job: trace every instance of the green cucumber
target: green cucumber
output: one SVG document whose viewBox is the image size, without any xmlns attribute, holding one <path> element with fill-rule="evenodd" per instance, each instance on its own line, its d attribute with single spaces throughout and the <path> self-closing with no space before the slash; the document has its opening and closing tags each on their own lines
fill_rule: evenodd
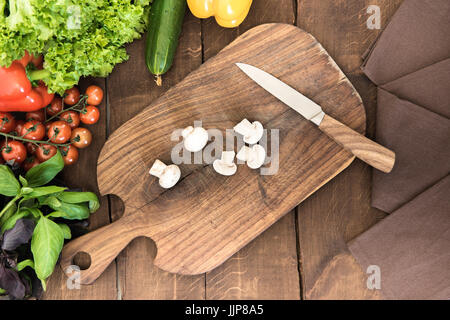
<svg viewBox="0 0 450 320">
<path fill-rule="evenodd" d="M 172 66 L 179 39 L 186 10 L 186 0 L 154 0 L 150 12 L 150 19 L 146 45 L 146 63 L 150 72 L 156 76 L 156 82 L 160 87 L 162 83 L 161 75 L 165 74 Z"/>
</svg>

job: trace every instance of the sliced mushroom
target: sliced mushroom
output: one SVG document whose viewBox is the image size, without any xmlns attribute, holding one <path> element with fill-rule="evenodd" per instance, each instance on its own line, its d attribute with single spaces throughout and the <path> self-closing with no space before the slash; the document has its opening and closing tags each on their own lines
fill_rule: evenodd
<svg viewBox="0 0 450 320">
<path fill-rule="evenodd" d="M 257 121 L 255 121 L 252 123 L 246 119 L 244 119 L 238 124 L 234 127 L 234 130 L 238 133 L 244 136 L 244 142 L 248 144 L 254 144 L 258 143 L 261 138 L 262 138 L 264 131 L 263 127 L 261 123 Z"/>
<path fill-rule="evenodd" d="M 264 163 L 266 156 L 266 150 L 260 145 L 253 145 L 252 147 L 244 146 L 241 149 L 236 156 L 238 160 L 245 161 L 250 168 L 253 169 L 257 169 L 261 167 Z"/>
<path fill-rule="evenodd" d="M 173 164 L 168 166 L 161 161 L 160 160 L 156 160 L 151 168 L 149 172 L 150 174 L 159 178 L 159 182 L 160 186 L 166 189 L 173 188 L 179 180 L 181 176 L 181 172 L 178 166 Z"/>
<path fill-rule="evenodd" d="M 213 163 L 213 167 L 216 172 L 222 175 L 226 176 L 230 176 L 235 174 L 237 170 L 237 165 L 234 163 L 235 153 L 234 151 L 223 151 L 221 157 L 221 159 L 216 159 Z"/>
<path fill-rule="evenodd" d="M 189 126 L 182 131 L 182 135 L 184 139 L 184 145 L 185 149 L 191 152 L 197 152 L 203 149 L 206 145 L 208 141 L 208 133 L 204 128 L 200 127 L 195 127 Z"/>
</svg>

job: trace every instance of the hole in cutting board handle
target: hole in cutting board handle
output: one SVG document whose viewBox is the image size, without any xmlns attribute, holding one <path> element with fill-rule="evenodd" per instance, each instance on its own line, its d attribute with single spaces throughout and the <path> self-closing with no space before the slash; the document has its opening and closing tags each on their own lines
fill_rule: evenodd
<svg viewBox="0 0 450 320">
<path fill-rule="evenodd" d="M 89 254 L 85 252 L 81 251 L 80 250 L 72 259 L 72 264 L 77 266 L 81 269 L 79 270 L 88 270 L 91 265 L 91 258 Z"/>
</svg>

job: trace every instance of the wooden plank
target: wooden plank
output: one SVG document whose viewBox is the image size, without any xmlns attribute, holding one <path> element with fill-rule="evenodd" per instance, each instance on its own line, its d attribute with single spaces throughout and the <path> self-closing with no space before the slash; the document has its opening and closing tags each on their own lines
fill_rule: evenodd
<svg viewBox="0 0 450 320">
<path fill-rule="evenodd" d="M 206 275 L 206 299 L 300 299 L 299 275 L 297 265 L 294 260 L 297 256 L 295 240 L 296 238 L 295 231 L 294 214 L 291 212 L 226 262 Z M 239 35 L 253 27 L 263 23 L 276 22 L 282 22 L 291 24 L 295 23 L 295 12 L 292 0 L 269 1 L 255 0 L 247 18 L 239 28 L 227 29 L 219 27 L 213 19 L 204 20 L 202 30 L 204 57 L 206 61 Z"/>
<path fill-rule="evenodd" d="M 198 67 L 202 63 L 201 50 L 201 32 L 200 21 L 191 15 L 187 14 L 173 68 L 163 77 L 163 87 L 157 87 L 152 76 L 147 69 L 144 56 L 145 38 L 135 42 L 128 47 L 130 58 L 129 62 L 118 66 L 108 80 L 109 101 L 110 113 L 109 129 L 111 133 L 129 119 L 138 113 L 168 89 L 181 80 L 190 72 Z M 147 238 L 139 238 L 132 242 L 117 259 L 119 296 L 120 299 L 203 299 L 205 291 L 204 275 L 192 277 L 170 274 L 159 269 L 152 264 L 156 253 L 156 248 L 153 242 Z M 115 197 L 111 197 L 111 208 L 114 221 L 123 214 L 123 204 Z"/>
<path fill-rule="evenodd" d="M 304 293 L 304 297 L 314 299 L 326 298 L 331 299 L 351 298 L 367 299 L 378 298 L 374 293 L 361 286 L 360 282 L 367 278 L 363 272 L 348 255 L 346 243 L 385 216 L 383 212 L 370 207 L 371 168 L 356 159 L 355 163 L 298 207 L 298 220 L 300 255 Z M 317 0 L 298 0 L 298 25 L 316 37 L 344 71 L 361 95 L 365 104 L 368 122 L 367 126 L 368 136 L 374 137 L 376 98 L 375 88 L 359 69 L 362 62 L 361 56 L 381 31 L 367 29 L 366 22 L 369 17 L 366 11 L 369 5 L 377 5 L 381 8 L 382 28 L 403 0 L 359 0 L 339 1 Z M 338 255 L 344 255 L 345 258 L 333 258 Z"/>
<path fill-rule="evenodd" d="M 92 132 L 93 138 L 92 144 L 86 149 L 80 151 L 79 160 L 75 165 L 65 168 L 62 174 L 62 178 L 73 188 L 81 188 L 87 191 L 93 191 L 98 194 L 96 175 L 96 168 L 95 164 L 102 146 L 106 140 L 106 135 L 107 115 L 106 108 L 107 92 L 104 90 L 105 94 L 104 100 L 99 107 L 101 114 L 101 118 L 97 124 L 90 126 L 85 126 Z M 116 270 L 116 265 L 112 263 L 109 267 L 93 286 L 81 286 L 80 289 L 68 289 L 67 284 L 68 279 L 58 264 L 48 283 L 47 291 L 44 295 L 44 299 L 54 300 L 59 299 L 65 300 L 104 299 L 117 299 Z M 110 222 L 108 198 L 104 197 L 100 199 L 101 201 L 101 206 L 99 210 L 91 216 L 89 230 L 94 230 Z M 95 84 L 105 89 L 105 83 L 105 79 L 90 79 L 82 80 L 79 87 L 82 92 L 89 84 Z M 80 261 L 84 263 L 87 261 Z"/>
</svg>

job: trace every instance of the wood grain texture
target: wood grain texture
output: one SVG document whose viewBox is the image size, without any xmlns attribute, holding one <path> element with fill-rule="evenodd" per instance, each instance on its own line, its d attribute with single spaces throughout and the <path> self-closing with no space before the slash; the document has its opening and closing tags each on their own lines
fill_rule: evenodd
<svg viewBox="0 0 450 320">
<path fill-rule="evenodd" d="M 325 133 L 336 142 L 344 148 L 349 151 L 359 159 L 379 170 L 386 173 L 391 172 L 394 166 L 395 160 L 395 153 L 390 150 L 358 133 L 335 119 L 327 115 L 325 115 L 319 127 L 320 130 Z"/>
<path fill-rule="evenodd" d="M 272 300 L 300 300 L 299 276 L 298 271 L 294 212 L 290 212 L 262 234 L 234 255 L 222 265 L 207 274 L 206 291 L 206 298 L 210 300 L 251 300 L 255 299 Z"/>
<path fill-rule="evenodd" d="M 298 207 L 298 218 L 300 257 L 300 267 L 302 271 L 303 298 L 318 298 L 339 299 L 342 295 L 355 298 L 355 283 L 339 281 L 339 277 L 332 277 L 324 271 L 336 255 L 348 252 L 346 242 L 367 229 L 385 216 L 383 212 L 370 207 L 371 183 L 371 169 L 358 159 L 348 168 Z M 300 27 L 313 34 L 336 61 L 361 95 L 366 109 L 367 119 L 367 132 L 369 137 L 374 138 L 376 105 L 376 89 L 362 73 L 360 69 L 362 62 L 361 56 L 382 31 L 380 30 L 369 30 L 366 26 L 368 15 L 366 11 L 369 5 L 380 5 L 383 29 L 402 0 L 351 0 L 347 1 L 309 0 L 300 0 L 298 4 L 298 14 L 297 23 Z M 319 281 L 336 281 L 340 287 L 340 295 L 332 295 L 328 289 L 315 285 Z M 348 268 L 346 272 L 353 273 L 354 267 L 342 263 L 342 268 Z M 371 291 L 357 295 L 361 298 L 370 298 Z M 350 279 L 359 279 L 357 275 Z"/>
<path fill-rule="evenodd" d="M 223 264 L 206 274 L 206 299 L 300 299 L 300 290 L 298 266 L 296 262 L 297 252 L 295 222 L 295 213 L 292 211 L 277 222 L 248 245 L 239 251 Z M 214 19 L 203 20 L 202 36 L 203 40 L 204 62 L 216 54 L 239 35 L 262 23 L 278 22 L 294 24 L 296 15 L 293 0 L 268 1 L 264 0 L 254 0 L 252 6 L 250 14 L 241 26 L 235 29 L 227 29 L 219 27 Z"/>
<path fill-rule="evenodd" d="M 237 60 L 270 70 L 276 76 L 321 104 L 327 113 L 360 132 L 364 131 L 365 116 L 361 100 L 353 87 L 326 52 L 312 36 L 295 27 L 282 24 L 266 24 L 253 29 L 236 40 L 135 117 L 130 120 L 113 133 L 104 147 L 98 161 L 98 181 L 101 194 L 115 194 L 124 201 L 126 209 L 122 224 L 137 225 L 129 228 L 136 235 L 151 237 L 157 245 L 155 265 L 169 272 L 184 274 L 198 274 L 214 269 L 349 165 L 354 158 L 311 124 L 250 80 L 234 64 Z M 147 170 L 157 158 L 169 164 L 171 148 L 175 143 L 169 139 L 173 131 L 190 125 L 196 120 L 202 120 L 205 128 L 214 128 L 222 131 L 231 128 L 243 118 L 258 119 L 268 129 L 280 129 L 279 156 L 279 171 L 273 175 L 264 176 L 242 165 L 237 175 L 230 177 L 218 176 L 209 165 L 180 165 L 184 177 L 174 189 L 162 190 L 154 177 L 148 175 Z M 83 250 L 92 256 L 91 268 L 82 271 L 82 283 L 92 283 L 100 274 L 97 264 L 106 265 L 103 259 L 94 259 L 102 249 L 100 237 L 87 243 L 80 237 L 63 249 L 61 264 L 66 267 L 78 251 Z M 117 246 L 122 246 L 130 237 L 122 234 L 114 239 Z"/>
<path fill-rule="evenodd" d="M 149 72 L 145 64 L 145 38 L 130 45 L 127 50 L 130 55 L 130 59 L 127 63 L 119 65 L 108 79 L 108 84 L 110 113 L 110 131 L 113 132 L 128 120 L 140 112 L 148 105 L 177 83 L 181 81 L 187 74 L 200 66 L 202 61 L 200 20 L 195 18 L 190 14 L 186 14 L 183 29 L 172 69 L 163 76 L 163 86 L 159 87 L 154 83 L 154 78 Z M 143 237 L 134 240 L 117 258 L 117 263 L 119 298 L 124 300 L 145 299 L 203 299 L 205 295 L 204 275 L 194 276 L 182 276 L 166 272 L 153 265 L 157 250 L 155 244 L 151 239 Z M 123 215 L 124 207 L 122 201 L 116 197 L 111 196 L 111 208 L 113 219 L 117 220 Z"/>
<path fill-rule="evenodd" d="M 107 123 L 106 110 L 107 92 L 105 89 L 105 79 L 97 79 L 89 78 L 81 81 L 80 88 L 83 92 L 90 84 L 95 84 L 101 87 L 105 90 L 105 98 L 99 107 L 101 113 L 101 117 L 98 123 L 88 127 L 94 137 L 92 143 L 88 149 L 80 150 L 79 160 L 75 165 L 65 168 L 62 174 L 62 178 L 73 188 L 81 188 L 87 191 L 93 191 L 98 194 L 96 178 L 96 168 L 92 164 L 96 162 L 102 146 L 106 140 Z M 116 264 L 111 264 L 98 280 L 95 287 L 90 286 L 82 286 L 78 289 L 68 289 L 67 282 L 68 279 L 61 268 L 56 267 L 54 272 L 48 281 L 47 290 L 42 299 L 55 300 L 117 299 L 116 268 Z M 101 197 L 101 208 L 90 217 L 90 221 L 89 230 L 94 230 L 110 222 L 109 205 L 107 197 Z M 89 261 L 80 261 L 80 265 L 86 265 Z"/>
<path fill-rule="evenodd" d="M 363 271 L 358 263 L 351 254 L 347 252 L 348 253 L 342 253 L 334 257 L 333 258 L 323 271 L 319 278 L 308 292 L 305 299 L 322 300 L 378 300 L 383 298 L 379 290 L 368 290 L 366 284 L 367 280 L 367 276 Z"/>
</svg>

